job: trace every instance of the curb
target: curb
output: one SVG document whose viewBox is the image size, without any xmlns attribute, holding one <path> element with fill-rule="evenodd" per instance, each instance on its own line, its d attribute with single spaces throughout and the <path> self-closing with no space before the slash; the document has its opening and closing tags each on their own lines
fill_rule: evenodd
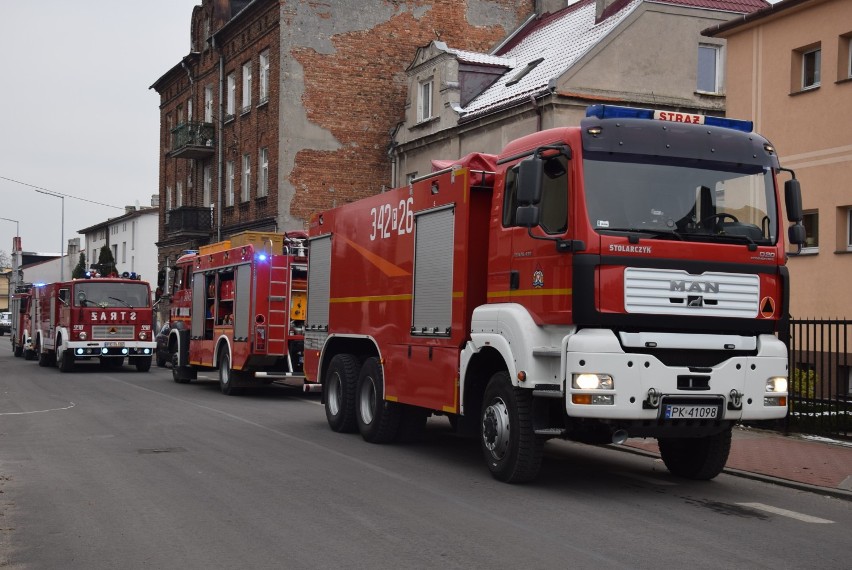
<svg viewBox="0 0 852 570">
<path fill-rule="evenodd" d="M 828 496 L 852 502 L 852 491 L 841 489 L 818 486 L 805 483 L 737 469 L 726 467 L 723 470 L 724 473 L 738 477 L 764 482 L 807 492 Z M 660 458 L 659 454 L 632 447 L 621 445 L 617 446 L 613 445 L 612 449 L 656 459 Z"/>
</svg>

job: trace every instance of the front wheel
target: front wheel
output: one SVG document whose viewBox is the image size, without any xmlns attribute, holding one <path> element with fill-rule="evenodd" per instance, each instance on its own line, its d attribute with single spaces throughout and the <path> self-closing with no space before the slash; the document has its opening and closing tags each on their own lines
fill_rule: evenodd
<svg viewBox="0 0 852 570">
<path fill-rule="evenodd" d="M 71 349 L 63 349 L 61 346 L 61 340 L 57 344 L 57 365 L 61 372 L 66 373 L 73 371 L 74 367 L 74 356 Z"/>
<path fill-rule="evenodd" d="M 139 356 L 130 358 L 132 364 L 135 365 L 138 372 L 147 372 L 150 370 L 152 363 L 152 357 L 148 356 L 138 357 Z"/>
<path fill-rule="evenodd" d="M 365 440 L 372 443 L 386 443 L 396 439 L 400 420 L 400 406 L 395 402 L 390 402 L 384 399 L 384 391 L 383 370 L 377 358 L 371 357 L 364 362 L 359 375 L 356 391 L 356 417 L 359 431 Z"/>
<path fill-rule="evenodd" d="M 538 474 L 542 460 L 544 440 L 535 435 L 532 418 L 532 395 L 530 390 L 513 387 L 508 372 L 502 371 L 493 375 L 486 388 L 481 414 L 480 439 L 482 450 L 490 472 L 498 480 L 509 483 L 519 483 L 533 480 Z"/>
<path fill-rule="evenodd" d="M 658 444 L 662 460 L 673 475 L 694 480 L 710 480 L 717 476 L 724 468 L 730 451 L 732 431 L 730 427 L 722 432 L 712 436 L 697 438 L 658 438 Z"/>
</svg>

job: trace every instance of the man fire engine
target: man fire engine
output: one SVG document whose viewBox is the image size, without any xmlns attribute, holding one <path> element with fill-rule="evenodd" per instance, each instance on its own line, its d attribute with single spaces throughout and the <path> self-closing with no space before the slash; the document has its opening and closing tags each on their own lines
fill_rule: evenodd
<svg viewBox="0 0 852 570">
<path fill-rule="evenodd" d="M 217 369 L 221 391 L 227 395 L 237 394 L 243 387 L 267 384 L 276 381 L 287 384 L 303 386 L 303 340 L 306 303 L 307 256 L 304 233 L 270 234 L 243 232 L 225 241 L 206 246 L 199 252 L 188 253 L 177 260 L 171 296 L 169 348 L 174 382 L 184 383 L 196 378 L 198 369 Z"/>
<path fill-rule="evenodd" d="M 28 361 L 36 357 L 32 347 L 30 334 L 31 326 L 30 315 L 32 295 L 32 284 L 18 285 L 12 295 L 10 307 L 11 319 L 11 329 L 10 334 L 13 352 L 14 356 L 18 357 L 25 356 Z"/>
<path fill-rule="evenodd" d="M 97 358 L 106 367 L 122 367 L 125 358 L 141 372 L 149 371 L 155 346 L 150 286 L 135 274 L 124 273 L 122 277 L 91 277 L 34 286 L 31 311 L 33 347 L 40 366 L 58 366 L 63 373 L 72 371 L 77 361 Z"/>
<path fill-rule="evenodd" d="M 311 220 L 306 339 L 306 377 L 322 384 L 327 419 L 333 431 L 359 431 L 368 442 L 383 442 L 417 436 L 429 413 L 446 414 L 459 431 L 477 433 L 492 476 L 507 482 L 531 481 L 539 470 L 544 440 L 555 436 L 593 443 L 623 442 L 628 436 L 657 437 L 663 461 L 674 475 L 709 480 L 725 467 L 734 422 L 783 418 L 787 408 L 787 349 L 775 334 L 785 327 L 789 290 L 776 172 L 781 171 L 775 149 L 745 121 L 608 106 L 593 106 L 580 126 L 538 132 L 509 143 L 499 156 L 474 154 L 398 189 L 315 215 Z M 785 184 L 790 243 L 803 243 L 800 187 L 794 177 Z"/>
</svg>

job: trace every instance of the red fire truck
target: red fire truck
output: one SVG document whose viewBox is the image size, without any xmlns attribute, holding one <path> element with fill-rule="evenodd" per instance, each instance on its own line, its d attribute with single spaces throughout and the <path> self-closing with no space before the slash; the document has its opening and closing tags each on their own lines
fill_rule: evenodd
<svg viewBox="0 0 852 570">
<path fill-rule="evenodd" d="M 174 382 L 184 383 L 196 378 L 198 369 L 217 369 L 221 391 L 227 395 L 237 394 L 245 387 L 277 382 L 304 387 L 303 364 L 304 321 L 306 309 L 307 253 L 305 246 L 306 234 L 302 232 L 264 234 L 257 232 L 243 232 L 225 241 L 210 245 L 180 257 L 176 265 L 171 296 L 169 346 Z"/>
<path fill-rule="evenodd" d="M 35 353 L 32 347 L 30 334 L 31 326 L 30 315 L 32 295 L 32 285 L 26 284 L 17 286 L 12 296 L 10 305 L 11 321 L 11 330 L 10 332 L 13 354 L 17 357 L 25 356 L 27 360 L 31 360 L 35 358 Z"/>
<path fill-rule="evenodd" d="M 368 442 L 383 442 L 417 436 L 429 414 L 445 414 L 459 431 L 477 435 L 491 475 L 505 482 L 528 481 L 538 475 L 544 441 L 555 436 L 590 443 L 621 443 L 628 437 L 657 437 L 663 461 L 674 475 L 705 480 L 718 475 L 727 460 L 733 423 L 782 418 L 787 410 L 787 349 L 775 334 L 785 330 L 789 290 L 777 174 L 781 170 L 775 149 L 746 122 L 698 115 L 662 115 L 651 110 L 593 105 L 579 126 L 541 131 L 509 143 L 499 156 L 475 154 L 414 180 L 407 186 L 315 215 L 311 218 L 305 367 L 308 380 L 322 383 L 327 422 L 334 431 L 359 431 Z M 794 175 L 785 185 L 790 243 L 803 243 L 800 185 Z"/>
<path fill-rule="evenodd" d="M 150 285 L 133 274 L 126 273 L 121 277 L 91 277 L 34 286 L 31 311 L 33 349 L 41 366 L 58 366 L 63 373 L 73 371 L 76 361 L 98 359 L 103 366 L 117 368 L 123 365 L 125 358 L 141 372 L 149 371 L 155 346 Z"/>
</svg>

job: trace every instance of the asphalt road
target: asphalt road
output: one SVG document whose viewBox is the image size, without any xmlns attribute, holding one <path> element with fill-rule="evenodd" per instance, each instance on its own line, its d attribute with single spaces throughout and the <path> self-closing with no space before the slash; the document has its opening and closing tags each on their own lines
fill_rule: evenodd
<svg viewBox="0 0 852 570">
<path fill-rule="evenodd" d="M 659 461 L 606 447 L 592 447 L 558 441 L 548 443 L 541 476 L 535 484 L 511 487 L 490 478 L 475 441 L 452 436 L 444 418 L 432 418 L 422 444 L 377 446 L 365 443 L 359 436 L 331 432 L 318 398 L 275 385 L 240 398 L 222 396 L 213 380 L 181 385 L 173 383 L 168 369 L 139 373 L 127 365 L 120 371 L 101 371 L 96 365 L 65 374 L 12 356 L 7 337 L 0 338 L 0 566 L 15 568 L 549 568 L 848 568 L 852 503 L 723 474 L 709 484 L 673 479 Z"/>
</svg>

